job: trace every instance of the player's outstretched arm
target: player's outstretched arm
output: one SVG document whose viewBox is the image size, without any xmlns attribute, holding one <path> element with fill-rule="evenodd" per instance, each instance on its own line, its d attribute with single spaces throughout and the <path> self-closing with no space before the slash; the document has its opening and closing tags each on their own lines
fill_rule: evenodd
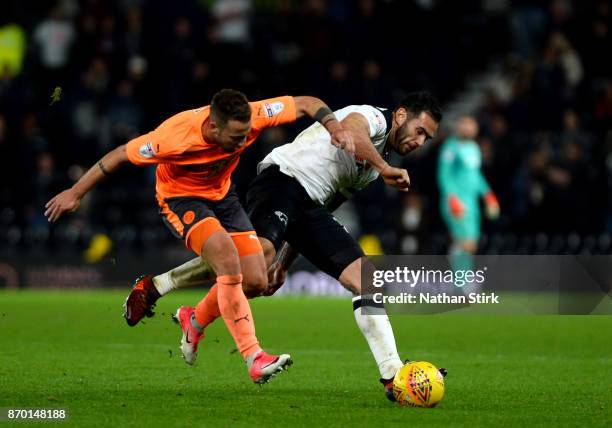
<svg viewBox="0 0 612 428">
<path fill-rule="evenodd" d="M 294 99 L 296 110 L 296 118 L 298 119 L 304 116 L 308 116 L 322 124 L 331 135 L 331 143 L 336 146 L 350 153 L 355 153 L 355 148 L 351 133 L 344 129 L 340 122 L 336 118 L 332 110 L 319 98 L 307 96 L 296 96 Z"/>
<path fill-rule="evenodd" d="M 351 113 L 341 122 L 343 127 L 352 133 L 355 146 L 355 155 L 359 158 L 365 159 L 369 164 L 379 172 L 385 183 L 401 191 L 409 191 L 410 181 L 407 170 L 391 166 L 386 162 L 375 148 L 370 138 L 369 129 L 369 125 L 366 118 L 362 115 L 358 113 Z"/>
<path fill-rule="evenodd" d="M 108 153 L 93 166 L 69 189 L 63 191 L 52 198 L 45 206 L 45 215 L 49 222 L 54 222 L 60 218 L 65 212 L 73 212 L 77 210 L 80 204 L 81 199 L 100 181 L 113 172 L 122 164 L 128 162 L 125 145 L 122 145 Z"/>
</svg>

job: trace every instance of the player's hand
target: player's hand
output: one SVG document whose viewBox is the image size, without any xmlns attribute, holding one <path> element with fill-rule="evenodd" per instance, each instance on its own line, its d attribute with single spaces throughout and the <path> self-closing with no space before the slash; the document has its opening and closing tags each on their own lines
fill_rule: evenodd
<svg viewBox="0 0 612 428">
<path fill-rule="evenodd" d="M 287 270 L 281 266 L 279 262 L 275 261 L 268 269 L 268 286 L 266 290 L 261 294 L 264 296 L 270 296 L 274 294 L 284 283 L 286 279 L 287 275 Z"/>
<path fill-rule="evenodd" d="M 449 195 L 448 200 L 450 211 L 453 217 L 457 218 L 461 218 L 464 214 L 465 210 L 465 206 L 464 205 L 458 197 L 454 195 Z"/>
<path fill-rule="evenodd" d="M 406 169 L 397 168 L 390 166 L 386 166 L 380 173 L 381 176 L 386 184 L 396 188 L 401 191 L 408 192 L 410 185 L 410 181 L 408 173 Z"/>
<path fill-rule="evenodd" d="M 491 190 L 483 197 L 485 208 L 485 214 L 487 218 L 493 220 L 498 218 L 500 214 L 500 208 L 499 203 L 495 195 Z"/>
<path fill-rule="evenodd" d="M 344 150 L 350 154 L 355 154 L 355 144 L 353 140 L 352 133 L 349 131 L 341 128 L 334 131 L 331 135 L 331 143 L 335 146 L 339 148 Z"/>
<path fill-rule="evenodd" d="M 49 222 L 54 222 L 60 218 L 65 212 L 73 212 L 77 210 L 80 204 L 81 196 L 80 198 L 72 188 L 63 191 L 51 199 L 45 206 L 46 209 L 44 213 Z"/>
</svg>

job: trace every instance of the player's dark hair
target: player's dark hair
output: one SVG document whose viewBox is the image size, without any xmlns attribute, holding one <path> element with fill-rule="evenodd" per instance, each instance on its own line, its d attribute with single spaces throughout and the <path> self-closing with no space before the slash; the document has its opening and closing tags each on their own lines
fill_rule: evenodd
<svg viewBox="0 0 612 428">
<path fill-rule="evenodd" d="M 235 120 L 241 122 L 248 122 L 251 117 L 251 108 L 245 95 L 239 91 L 231 89 L 222 89 L 213 96 L 211 104 L 211 115 L 215 121 L 220 125 L 226 125 L 229 120 Z"/>
<path fill-rule="evenodd" d="M 397 108 L 403 107 L 409 112 L 416 116 L 423 112 L 429 113 L 435 121 L 439 123 L 442 118 L 442 111 L 438 101 L 432 94 L 426 91 L 411 92 L 402 99 Z"/>
</svg>

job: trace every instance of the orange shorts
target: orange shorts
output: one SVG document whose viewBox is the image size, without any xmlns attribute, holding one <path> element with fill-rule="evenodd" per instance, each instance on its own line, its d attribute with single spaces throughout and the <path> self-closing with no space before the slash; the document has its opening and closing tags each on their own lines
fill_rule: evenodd
<svg viewBox="0 0 612 428">
<path fill-rule="evenodd" d="M 175 197 L 163 199 L 158 197 L 158 202 L 160 206 L 160 214 L 164 222 L 174 235 L 184 241 L 187 247 L 199 254 L 204 243 L 212 233 L 224 230 L 231 236 L 241 257 L 263 251 L 250 220 L 239 201 L 236 193 L 232 187 L 226 196 L 221 201 L 212 201 L 197 197 Z"/>
</svg>

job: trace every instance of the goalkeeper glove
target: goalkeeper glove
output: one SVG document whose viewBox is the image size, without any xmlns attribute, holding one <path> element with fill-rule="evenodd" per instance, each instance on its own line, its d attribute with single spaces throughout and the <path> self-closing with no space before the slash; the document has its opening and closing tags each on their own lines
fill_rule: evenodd
<svg viewBox="0 0 612 428">
<path fill-rule="evenodd" d="M 453 217 L 457 218 L 461 218 L 464 214 L 465 208 L 463 204 L 460 199 L 456 196 L 451 194 L 448 198 L 448 202 L 450 210 L 451 213 Z"/>
<path fill-rule="evenodd" d="M 498 218 L 500 213 L 500 207 L 497 199 L 495 195 L 492 191 L 488 191 L 483 197 L 485 208 L 485 213 L 487 218 L 492 220 Z"/>
</svg>

